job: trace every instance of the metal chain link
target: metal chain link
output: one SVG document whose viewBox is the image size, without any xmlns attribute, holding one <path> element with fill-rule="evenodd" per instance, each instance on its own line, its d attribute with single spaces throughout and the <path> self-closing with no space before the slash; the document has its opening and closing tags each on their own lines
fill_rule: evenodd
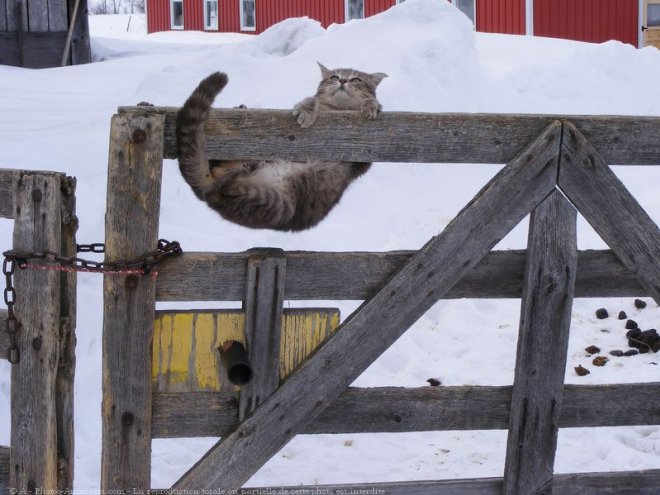
<svg viewBox="0 0 660 495">
<path fill-rule="evenodd" d="M 156 276 L 157 272 L 152 268 L 167 258 L 179 256 L 183 252 L 179 242 L 160 239 L 156 249 L 132 260 L 92 261 L 77 257 L 66 257 L 52 251 L 28 252 L 18 252 L 11 250 L 4 252 L 3 272 L 6 279 L 6 285 L 4 291 L 4 301 L 8 308 L 7 329 L 10 339 L 8 357 L 10 363 L 17 364 L 20 359 L 17 336 L 20 325 L 14 314 L 14 307 L 16 300 L 16 292 L 13 286 L 13 276 L 17 266 L 22 269 L 52 270 L 71 272 L 101 273 L 107 275 L 126 275 L 135 274 Z M 105 243 L 94 243 L 85 245 L 77 245 L 76 252 L 105 253 Z M 27 260 L 40 260 L 48 264 L 44 265 L 30 264 Z"/>
</svg>

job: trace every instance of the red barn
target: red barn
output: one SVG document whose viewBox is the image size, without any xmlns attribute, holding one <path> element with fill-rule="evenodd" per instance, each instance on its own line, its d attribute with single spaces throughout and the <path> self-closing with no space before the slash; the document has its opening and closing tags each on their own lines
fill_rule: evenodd
<svg viewBox="0 0 660 495">
<path fill-rule="evenodd" d="M 475 24 L 477 31 L 513 34 L 524 34 L 596 42 L 617 40 L 640 47 L 650 43 L 660 47 L 660 0 L 449 0 L 468 16 Z M 406 0 L 146 0 L 147 10 L 148 32 L 175 30 L 196 30 L 205 31 L 259 33 L 285 18 L 306 16 L 320 21 L 324 26 L 370 16 L 383 11 Z"/>
</svg>

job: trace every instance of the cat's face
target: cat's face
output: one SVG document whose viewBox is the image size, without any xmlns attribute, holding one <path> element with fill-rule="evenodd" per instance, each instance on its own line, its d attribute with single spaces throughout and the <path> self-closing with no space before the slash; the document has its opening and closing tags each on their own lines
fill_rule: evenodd
<svg viewBox="0 0 660 495">
<path fill-rule="evenodd" d="M 375 98 L 376 87 L 387 75 L 383 73 L 370 74 L 352 69 L 339 69 L 329 70 L 319 63 L 322 74 L 322 79 L 318 89 L 317 96 L 322 98 L 324 102 L 340 109 L 359 109 L 362 102 L 366 99 L 370 99 Z"/>
</svg>

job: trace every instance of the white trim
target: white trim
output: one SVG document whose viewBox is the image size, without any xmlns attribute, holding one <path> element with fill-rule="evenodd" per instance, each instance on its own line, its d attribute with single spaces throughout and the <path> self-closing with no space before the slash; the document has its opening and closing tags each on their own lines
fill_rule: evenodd
<svg viewBox="0 0 660 495">
<path fill-rule="evenodd" d="M 526 0 L 525 5 L 526 12 L 525 19 L 525 26 L 526 30 L 525 34 L 529 36 L 534 36 L 534 0 Z"/>
<path fill-rule="evenodd" d="M 203 0 L 203 13 L 204 19 L 203 17 L 204 30 L 209 31 L 217 31 L 219 28 L 219 0 Z M 208 13 L 208 1 L 214 1 L 216 5 L 216 26 L 211 26 L 207 25 Z"/>
<path fill-rule="evenodd" d="M 254 26 L 245 26 L 244 21 L 243 0 L 238 0 L 239 4 L 240 26 L 240 31 L 256 31 L 256 0 L 252 0 L 254 7 Z"/>
<path fill-rule="evenodd" d="M 639 0 L 638 19 L 638 48 L 644 48 L 644 33 L 642 30 L 642 26 L 644 26 L 645 8 L 645 0 Z"/>
<path fill-rule="evenodd" d="M 349 4 L 350 0 L 344 0 L 345 10 L 345 21 L 343 22 L 349 22 L 349 11 L 350 11 Z M 365 15 L 365 0 L 359 0 L 362 1 L 362 12 L 363 16 L 362 19 L 364 19 Z"/>
<path fill-rule="evenodd" d="M 184 15 L 185 17 L 184 8 L 184 4 L 183 0 L 170 0 L 170 30 L 184 30 L 185 26 L 185 22 Z M 174 3 L 181 3 L 181 25 L 174 25 Z"/>
<path fill-rule="evenodd" d="M 476 29 L 477 21 L 477 7 L 476 0 L 472 0 L 473 7 L 473 11 L 474 19 L 471 19 Z M 459 8 L 458 4 L 458 0 L 451 0 L 452 5 L 456 7 L 457 8 Z"/>
</svg>

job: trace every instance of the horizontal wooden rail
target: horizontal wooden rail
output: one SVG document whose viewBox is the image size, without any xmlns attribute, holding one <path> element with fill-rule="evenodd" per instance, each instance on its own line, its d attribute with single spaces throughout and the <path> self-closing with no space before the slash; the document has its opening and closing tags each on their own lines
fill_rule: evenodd
<svg viewBox="0 0 660 495">
<path fill-rule="evenodd" d="M 284 300 L 363 300 L 377 292 L 413 255 L 413 251 L 377 253 L 356 252 L 338 253 L 310 252 L 285 252 L 287 267 Z M 180 257 L 168 261 L 159 267 L 156 298 L 160 301 L 240 301 L 244 298 L 249 252 L 236 253 L 185 253 Z M 525 250 L 492 251 L 464 278 L 446 294 L 445 298 L 521 298 L 525 259 Z M 598 251 L 580 251 L 578 258 L 578 270 L 575 297 L 641 297 L 649 295 L 639 284 L 632 273 L 625 268 L 610 250 Z"/>
<path fill-rule="evenodd" d="M 297 160 L 319 159 L 328 161 L 466 163 L 505 163 L 518 154 L 553 121 L 563 119 L 572 121 L 610 164 L 660 165 L 660 117 L 519 115 L 515 114 L 454 114 L 385 112 L 377 119 L 368 122 L 352 112 L 333 112 L 320 115 L 312 127 L 303 129 L 296 125 L 290 110 L 213 109 L 207 127 L 209 157 L 216 159 L 268 159 L 281 158 Z M 119 113 L 138 113 L 153 112 L 166 114 L 164 158 L 177 158 L 175 128 L 177 107 L 120 107 Z"/>
<path fill-rule="evenodd" d="M 398 432 L 508 429 L 512 386 L 464 387 L 382 388 L 349 388 L 318 417 L 303 430 L 304 434 L 333 433 Z M 565 385 L 559 427 L 650 425 L 660 424 L 660 383 L 607 385 Z M 233 431 L 238 426 L 238 393 L 154 393 L 152 433 L 154 438 L 202 437 L 206 436 L 221 437 Z"/>
<path fill-rule="evenodd" d="M 340 495 L 364 493 L 366 494 L 377 493 L 388 495 L 501 495 L 503 485 L 502 478 L 484 478 L 480 479 L 460 479 L 454 480 L 370 483 L 363 483 L 352 485 L 323 485 L 280 487 L 273 488 L 263 487 L 244 488 L 238 491 L 238 495 L 252 495 L 262 493 L 287 493 Z M 657 494 L 660 481 L 660 470 L 648 470 L 646 471 L 624 472 L 558 474 L 554 476 L 552 487 L 554 493 L 564 495 L 653 495 Z"/>
</svg>

